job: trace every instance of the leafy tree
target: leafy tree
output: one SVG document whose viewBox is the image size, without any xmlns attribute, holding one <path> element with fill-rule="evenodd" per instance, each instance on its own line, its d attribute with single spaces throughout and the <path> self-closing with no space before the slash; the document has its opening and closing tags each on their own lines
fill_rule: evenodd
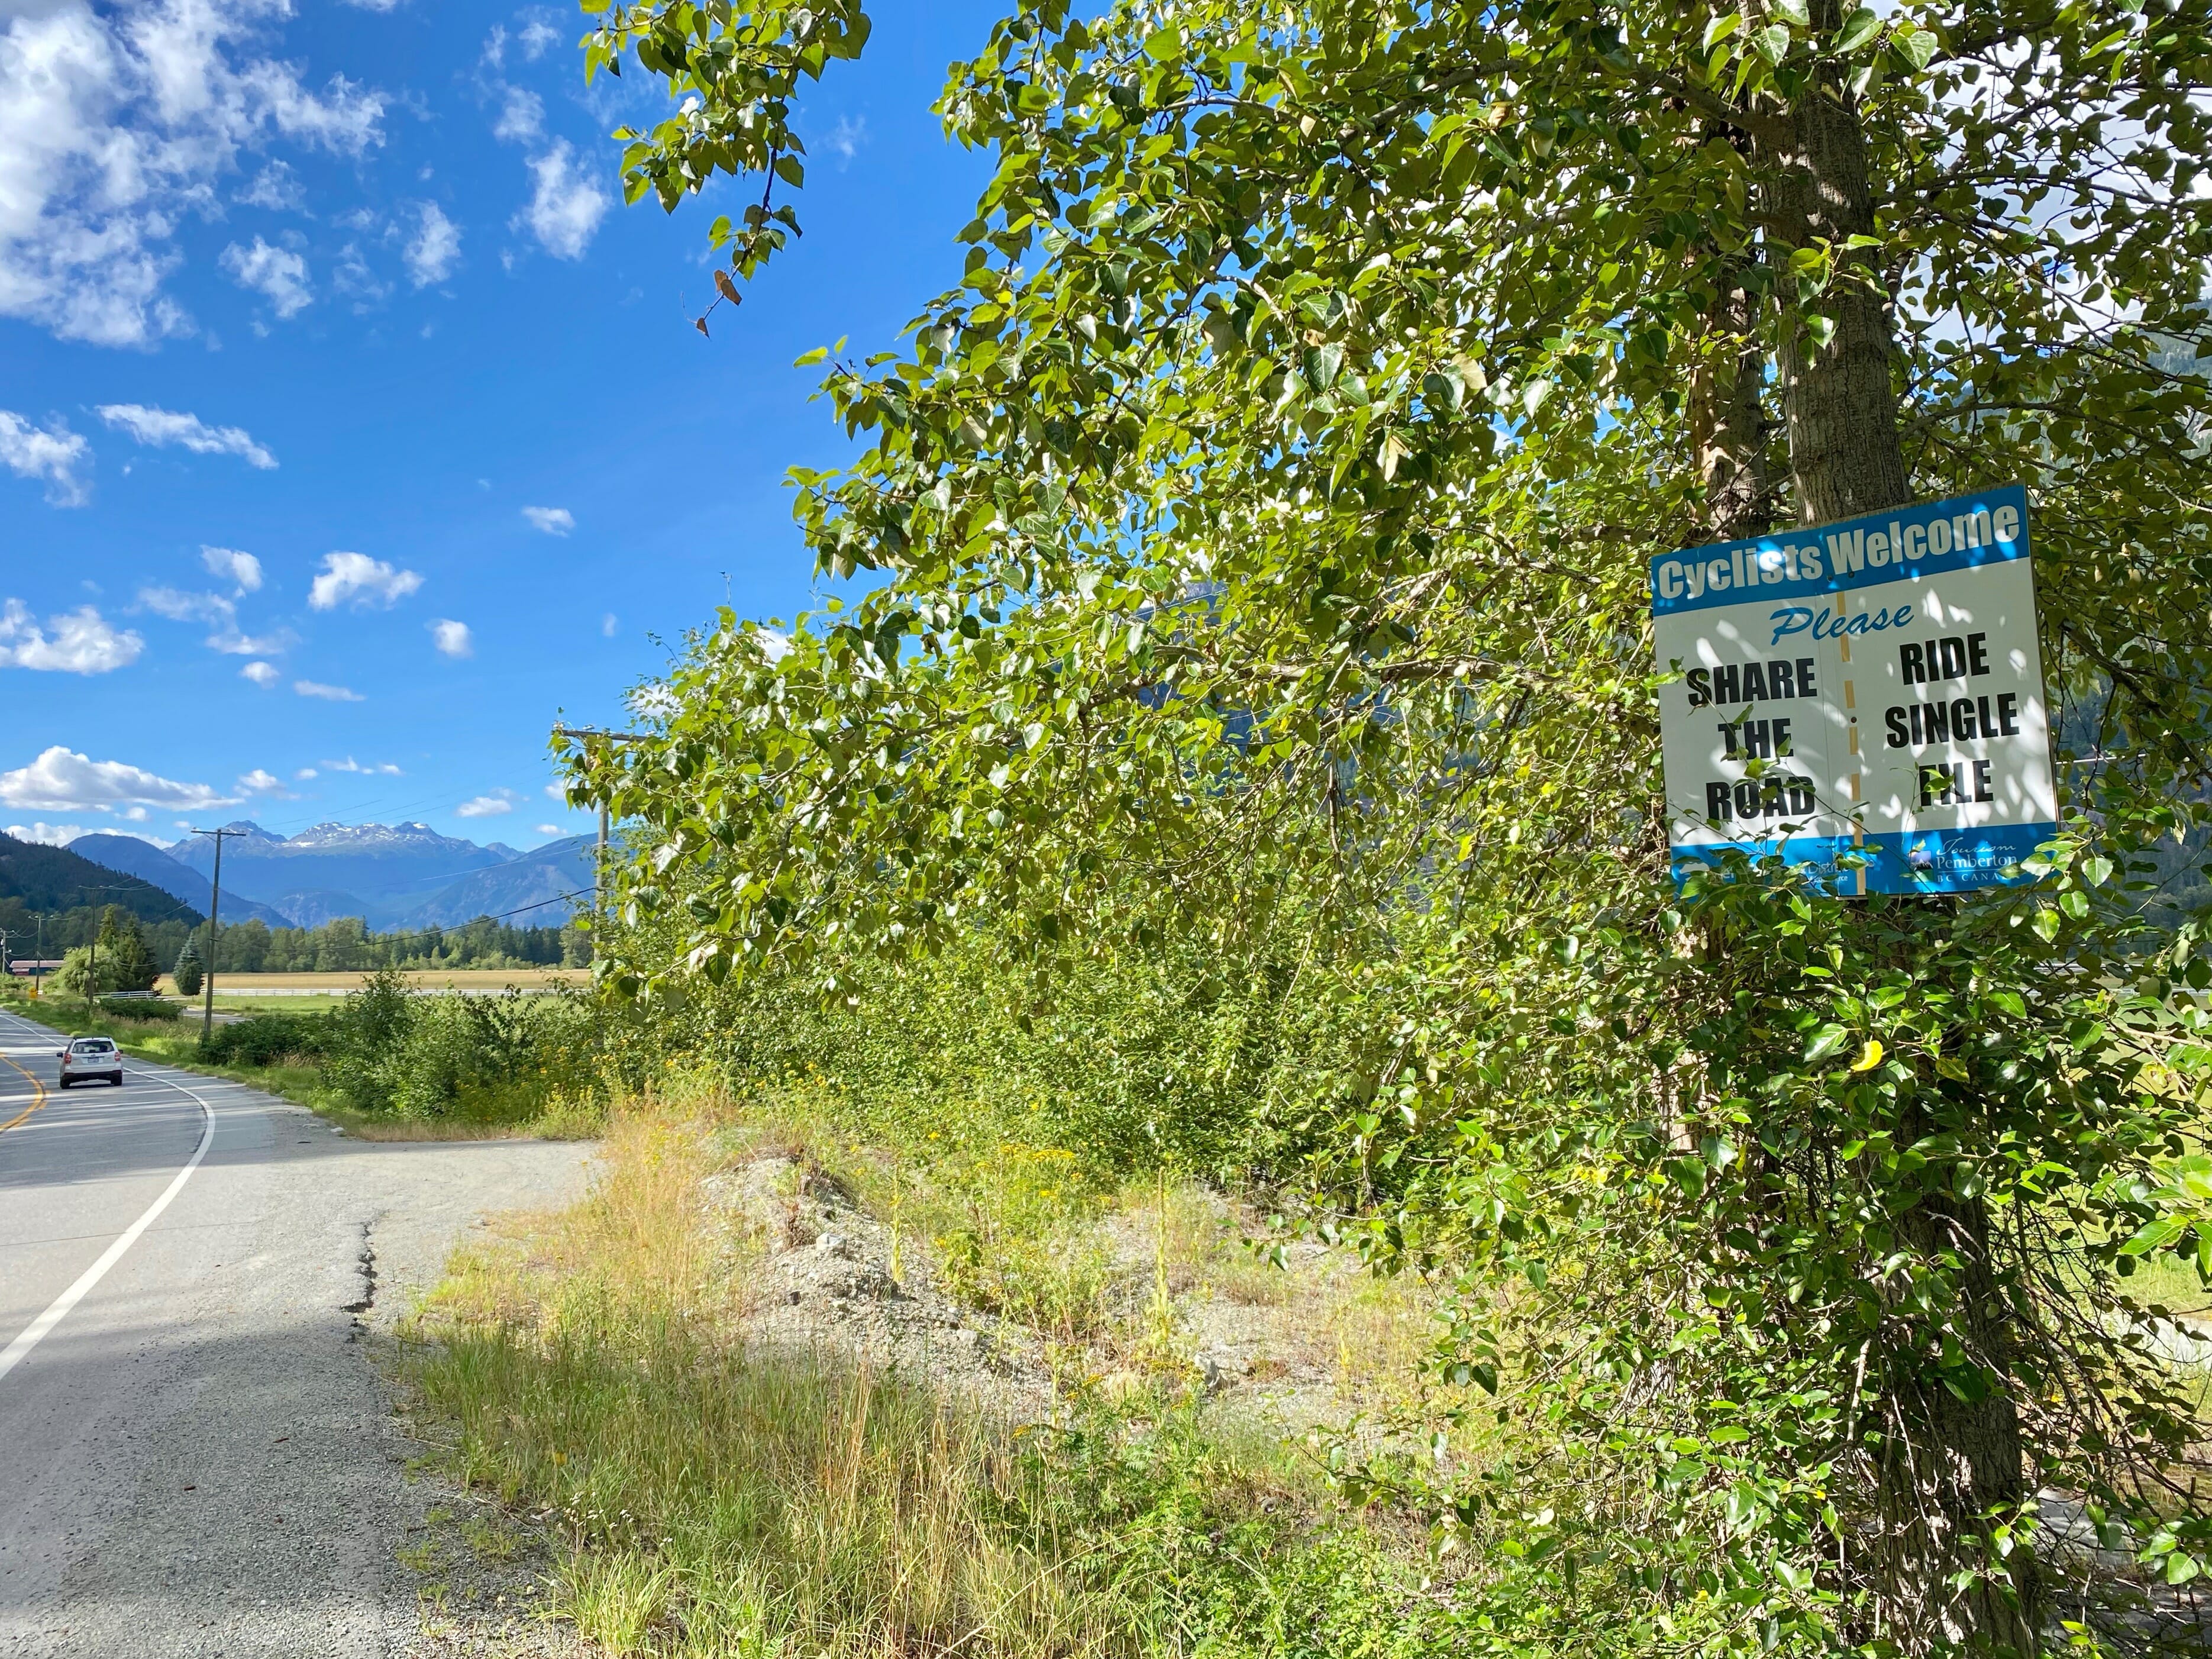
<svg viewBox="0 0 2212 1659">
<path fill-rule="evenodd" d="M 1316 1019 L 1301 1133 L 1314 1200 L 1375 1254 L 1459 1274 L 1462 1313 L 1438 1366 L 1489 1389 L 1544 1453 L 1427 1482 L 1374 1468 L 1520 1576 L 1499 1619 L 1580 1607 L 1589 1642 L 1714 1641 L 2037 1650 L 2054 1611 L 2093 1595 L 2038 1538 L 2038 1491 L 2069 1492 L 2174 1583 L 2202 1570 L 2212 1531 L 2191 1493 L 2187 1405 L 2145 1348 L 2126 1277 L 2143 1252 L 2200 1248 L 2166 1164 L 2202 1133 L 2204 1017 L 2176 988 L 2212 980 L 2197 924 L 2150 927 L 2140 890 L 2154 844 L 2202 828 L 2212 725 L 2212 546 L 2205 517 L 2206 31 L 2203 7 L 2166 0 L 1916 0 L 1883 9 L 1784 0 L 1709 15 L 1673 6 L 1132 0 L 1093 20 L 1028 0 L 951 78 L 939 107 L 954 137 L 996 153 L 961 287 L 930 303 L 902 351 L 831 364 L 824 391 L 864 453 L 840 472 L 797 471 L 800 520 L 827 574 L 876 573 L 864 593 L 770 636 L 726 610 L 678 663 L 656 740 L 574 750 L 577 790 L 640 823 L 628 945 L 598 964 L 611 989 L 672 1004 L 705 984 L 798 971 L 840 993 L 858 960 L 986 939 L 1040 979 L 1067 956 L 1200 941 L 1225 966 L 1288 958 Z M 1643 570 L 1656 551 L 2018 479 L 2032 490 L 2045 659 L 2062 713 L 2096 705 L 2096 744 L 2064 756 L 2066 824 L 2020 889 L 1949 900 L 1840 901 L 1748 865 L 1670 890 Z M 631 64 L 696 107 L 628 141 L 629 183 L 672 206 L 723 173 L 769 172 L 761 217 L 713 231 L 741 278 L 781 245 L 793 88 L 865 38 L 854 10 L 654 3 L 594 10 L 592 65 Z"/>
<path fill-rule="evenodd" d="M 188 938 L 176 960 L 173 975 L 177 991 L 183 997 L 189 998 L 198 995 L 202 988 L 204 977 L 196 940 Z"/>
<path fill-rule="evenodd" d="M 92 978 L 91 952 L 88 947 L 75 947 L 65 953 L 61 965 L 46 981 L 46 988 L 50 994 L 90 1000 L 101 987 L 94 988 Z"/>
<path fill-rule="evenodd" d="M 258 916 L 223 928 L 218 947 L 221 965 L 225 972 L 262 972 L 268 964 L 273 941 L 272 929 Z"/>
</svg>

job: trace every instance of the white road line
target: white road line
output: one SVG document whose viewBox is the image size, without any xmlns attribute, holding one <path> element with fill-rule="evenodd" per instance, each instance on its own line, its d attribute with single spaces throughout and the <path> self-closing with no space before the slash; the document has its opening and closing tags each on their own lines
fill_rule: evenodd
<svg viewBox="0 0 2212 1659">
<path fill-rule="evenodd" d="M 4 1379 L 98 1283 L 172 1202 L 204 1158 L 211 1144 L 214 1129 L 213 1114 L 208 1103 L 192 1091 L 134 1068 L 133 1074 L 188 1095 L 201 1108 L 204 1128 L 194 1152 L 162 1193 L 125 1232 L 117 1237 L 94 1263 L 0 1353 L 0 1379 Z"/>
</svg>

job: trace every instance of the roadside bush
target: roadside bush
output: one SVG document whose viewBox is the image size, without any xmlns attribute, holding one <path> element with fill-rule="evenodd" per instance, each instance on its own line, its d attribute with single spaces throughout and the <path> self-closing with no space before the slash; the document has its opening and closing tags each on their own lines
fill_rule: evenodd
<svg viewBox="0 0 2212 1659">
<path fill-rule="evenodd" d="M 554 1103 L 593 1099 L 599 1092 L 597 1012 L 587 999 L 567 991 L 533 996 L 513 991 L 496 997 L 414 996 L 403 973 L 388 969 L 373 975 L 331 1019 L 322 1065 L 325 1079 L 357 1112 L 509 1123 L 535 1117 Z"/>
<path fill-rule="evenodd" d="M 121 1018 L 149 1022 L 175 1022 L 183 1012 L 180 1005 L 158 998 L 102 998 L 100 1005 L 103 1012 Z"/>
<path fill-rule="evenodd" d="M 217 1025 L 201 1043 L 199 1052 L 204 1059 L 220 1065 L 255 1067 L 271 1066 L 289 1057 L 319 1058 L 327 1052 L 331 1040 L 331 1018 L 325 1015 L 276 1012 L 258 1014 L 238 1023 Z"/>
<path fill-rule="evenodd" d="M 1298 1153 L 1291 1107 L 1337 1085 L 1314 1065 L 1311 1043 L 1289 1051 L 1283 1035 L 1304 987 L 1321 987 L 1316 973 L 1294 988 L 1295 942 L 1235 961 L 1218 951 L 1128 948 L 1067 963 L 1043 987 L 997 957 L 998 941 L 984 935 L 962 940 L 940 957 L 896 966 L 857 959 L 838 965 L 839 999 L 828 1000 L 811 976 L 771 974 L 698 990 L 686 1006 L 647 1018 L 607 1016 L 611 1066 L 629 1088 L 651 1088 L 673 1062 L 702 1064 L 738 1091 L 812 1091 L 848 1130 L 866 1138 L 941 1154 L 958 1146 L 990 1158 L 1003 1143 L 1073 1152 L 1089 1177 L 1110 1182 L 1162 1165 L 1231 1181 L 1256 1168 L 1279 1169 Z"/>
</svg>

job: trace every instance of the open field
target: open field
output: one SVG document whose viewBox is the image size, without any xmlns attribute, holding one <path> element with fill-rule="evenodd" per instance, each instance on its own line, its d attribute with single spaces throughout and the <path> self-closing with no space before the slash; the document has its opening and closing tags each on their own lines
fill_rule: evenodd
<svg viewBox="0 0 2212 1659">
<path fill-rule="evenodd" d="M 446 990 L 500 991 L 511 987 L 529 991 L 567 984 L 581 989 L 589 984 L 589 969 L 531 967 L 503 969 L 408 970 L 405 976 L 414 989 L 430 991 Z M 216 979 L 217 1004 L 230 997 L 322 995 L 337 998 L 358 989 L 367 976 L 365 972 L 222 974 Z M 157 988 L 164 995 L 175 995 L 173 978 L 164 975 Z"/>
</svg>

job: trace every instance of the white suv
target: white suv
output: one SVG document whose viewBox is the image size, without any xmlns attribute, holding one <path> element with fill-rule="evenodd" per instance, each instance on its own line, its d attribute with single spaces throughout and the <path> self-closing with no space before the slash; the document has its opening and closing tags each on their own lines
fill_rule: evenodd
<svg viewBox="0 0 2212 1659">
<path fill-rule="evenodd" d="M 58 1052 L 61 1063 L 58 1085 L 64 1090 L 78 1081 L 102 1076 L 109 1085 L 119 1086 L 123 1081 L 120 1054 L 113 1040 L 104 1037 L 85 1037 L 74 1040 L 66 1049 Z"/>
</svg>

